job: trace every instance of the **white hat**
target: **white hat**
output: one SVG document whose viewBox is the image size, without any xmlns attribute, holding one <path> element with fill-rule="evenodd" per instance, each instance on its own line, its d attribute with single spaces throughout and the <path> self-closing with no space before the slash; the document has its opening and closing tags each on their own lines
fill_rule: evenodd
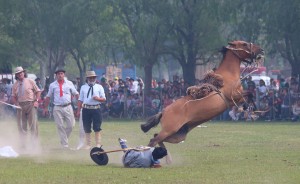
<svg viewBox="0 0 300 184">
<path fill-rule="evenodd" d="M 86 78 L 91 77 L 97 77 L 96 73 L 94 72 L 96 71 L 87 71 L 86 74 Z"/>
<path fill-rule="evenodd" d="M 15 74 L 17 74 L 25 71 L 27 70 L 25 70 L 20 66 L 19 66 L 15 68 Z"/>
</svg>

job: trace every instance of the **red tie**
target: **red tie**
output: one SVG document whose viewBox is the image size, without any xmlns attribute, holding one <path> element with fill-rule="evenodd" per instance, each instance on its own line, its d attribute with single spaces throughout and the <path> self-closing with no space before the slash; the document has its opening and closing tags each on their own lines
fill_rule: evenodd
<svg viewBox="0 0 300 184">
<path fill-rule="evenodd" d="M 60 90 L 60 97 L 64 96 L 63 95 L 63 93 L 62 86 L 64 81 L 62 80 L 63 81 L 58 81 Z"/>
</svg>

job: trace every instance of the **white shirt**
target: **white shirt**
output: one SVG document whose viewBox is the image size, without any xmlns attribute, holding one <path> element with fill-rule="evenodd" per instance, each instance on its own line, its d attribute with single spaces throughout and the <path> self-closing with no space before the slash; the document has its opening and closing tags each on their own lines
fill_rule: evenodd
<svg viewBox="0 0 300 184">
<path fill-rule="evenodd" d="M 70 81 L 65 79 L 63 84 L 62 86 L 63 96 L 60 96 L 60 90 L 59 83 L 56 81 L 55 81 L 50 84 L 48 92 L 46 97 L 50 97 L 48 98 L 54 97 L 53 102 L 54 105 L 65 105 L 69 103 L 71 103 L 71 95 L 78 95 L 78 93 L 74 86 L 74 84 Z"/>
<path fill-rule="evenodd" d="M 258 88 L 260 93 L 264 94 L 265 95 L 267 91 L 267 87 L 265 86 L 259 86 Z"/>
<path fill-rule="evenodd" d="M 91 105 L 96 105 L 100 104 L 100 102 L 96 100 L 95 100 L 91 97 L 97 96 L 106 99 L 104 89 L 101 85 L 97 84 L 93 85 L 93 91 L 92 90 L 88 84 L 87 83 L 83 85 L 80 90 L 80 95 L 78 100 L 79 100 L 84 103 L 82 104 Z M 90 89 L 90 93 L 89 91 Z M 93 92 L 93 94 L 91 93 Z"/>
<path fill-rule="evenodd" d="M 293 109 L 293 114 L 298 116 L 299 114 L 300 116 L 300 108 L 296 103 L 294 106 L 293 104 L 292 111 Z"/>
</svg>

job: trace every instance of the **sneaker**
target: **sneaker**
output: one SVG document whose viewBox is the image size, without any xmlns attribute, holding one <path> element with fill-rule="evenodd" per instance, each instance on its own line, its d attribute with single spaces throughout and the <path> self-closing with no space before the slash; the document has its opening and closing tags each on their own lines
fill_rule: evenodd
<svg viewBox="0 0 300 184">
<path fill-rule="evenodd" d="M 127 140 L 120 138 L 118 138 L 118 140 L 120 143 L 124 143 L 128 141 Z"/>
</svg>

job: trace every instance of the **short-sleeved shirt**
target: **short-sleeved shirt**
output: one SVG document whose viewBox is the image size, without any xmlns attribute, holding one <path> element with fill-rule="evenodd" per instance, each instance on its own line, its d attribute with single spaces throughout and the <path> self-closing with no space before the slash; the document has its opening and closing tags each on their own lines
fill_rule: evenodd
<svg viewBox="0 0 300 184">
<path fill-rule="evenodd" d="M 63 94 L 64 95 L 60 96 L 60 90 L 59 83 L 56 81 L 52 82 L 49 87 L 49 90 L 46 96 L 50 98 L 53 97 L 53 104 L 56 105 L 63 105 L 71 103 L 71 96 L 73 95 L 77 95 L 79 94 L 77 90 L 76 91 L 74 84 L 70 81 L 65 79 L 62 85 L 62 90 Z"/>
<path fill-rule="evenodd" d="M 18 102 L 22 102 L 33 101 L 37 100 L 36 97 L 36 93 L 39 92 L 40 92 L 40 90 L 34 81 L 30 79 L 26 78 L 25 78 L 21 81 L 18 80 L 17 82 L 13 84 L 12 89 L 12 96 L 16 97 Z"/>
<path fill-rule="evenodd" d="M 79 100 L 84 103 L 82 104 L 92 105 L 96 105 L 100 104 L 99 101 L 94 100 L 93 97 L 96 96 L 107 99 L 106 98 L 105 94 L 104 89 L 101 85 L 97 84 L 95 84 L 91 87 L 94 89 L 90 89 L 90 87 L 87 83 L 83 85 L 80 90 L 80 95 L 78 100 Z"/>
</svg>

